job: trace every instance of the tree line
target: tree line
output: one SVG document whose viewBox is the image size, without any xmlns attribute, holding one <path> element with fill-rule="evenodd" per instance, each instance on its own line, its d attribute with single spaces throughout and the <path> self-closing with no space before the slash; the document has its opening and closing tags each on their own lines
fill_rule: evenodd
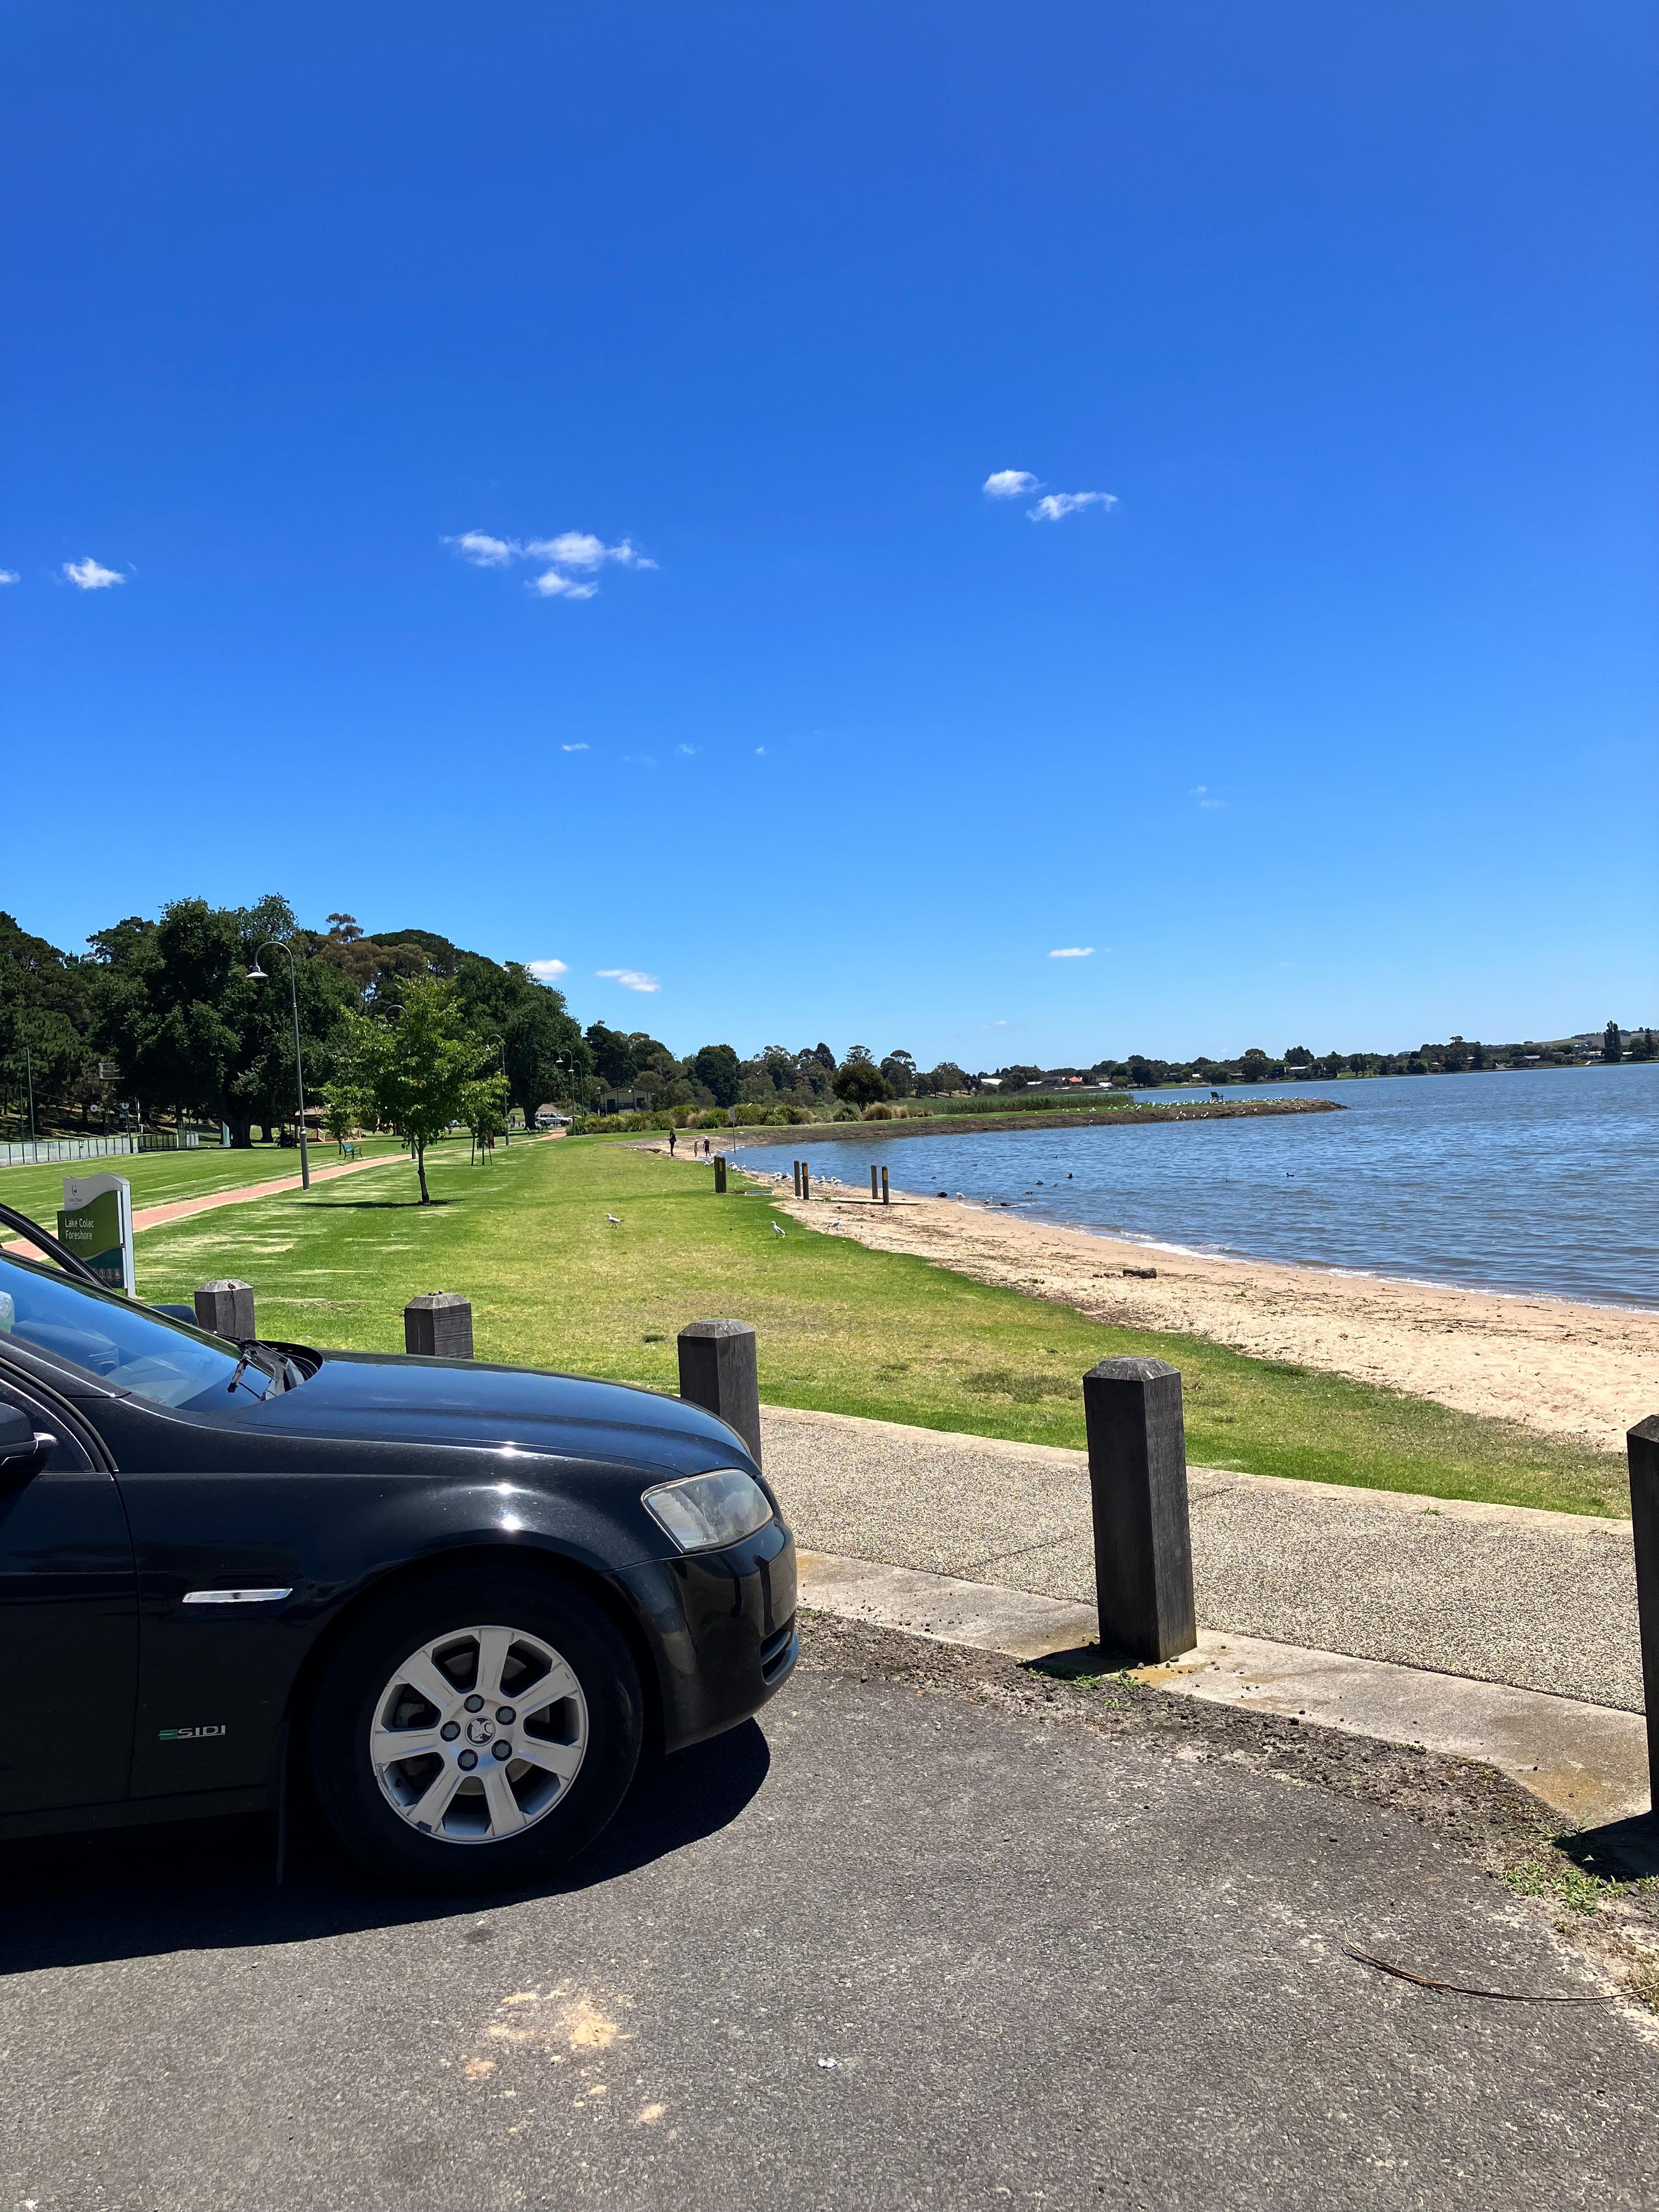
<svg viewBox="0 0 1659 2212">
<path fill-rule="evenodd" d="M 1312 1053 L 1305 1046 L 1176 1061 L 1137 1054 L 1066 1069 L 1017 1064 L 971 1073 L 949 1060 L 925 1069 L 898 1048 L 881 1057 L 855 1044 L 839 1060 L 828 1044 L 768 1045 L 749 1058 L 721 1042 L 679 1056 L 651 1034 L 577 1022 L 562 991 L 536 979 L 523 963 L 495 961 L 420 927 L 366 931 L 349 913 L 329 914 L 320 929 L 301 927 L 289 901 L 273 895 L 240 908 L 180 898 L 151 918 L 132 915 L 93 934 L 82 953 L 66 953 L 0 913 L 0 1086 L 12 1127 L 55 1127 L 224 1124 L 234 1146 L 271 1134 L 296 1119 L 290 959 L 307 1078 L 307 1102 L 337 1132 L 369 1126 L 398 1128 L 416 1152 L 441 1129 L 462 1122 L 486 1144 L 515 1107 L 528 1123 L 548 1103 L 585 1114 L 625 1102 L 678 1116 L 749 1107 L 817 1115 L 898 1100 L 1090 1081 L 1126 1088 L 1428 1073 L 1559 1063 L 1597 1049 L 1577 1041 L 1487 1044 L 1458 1036 L 1407 1053 Z M 1654 1033 L 1607 1023 L 1598 1051 L 1603 1060 L 1655 1058 Z"/>
</svg>

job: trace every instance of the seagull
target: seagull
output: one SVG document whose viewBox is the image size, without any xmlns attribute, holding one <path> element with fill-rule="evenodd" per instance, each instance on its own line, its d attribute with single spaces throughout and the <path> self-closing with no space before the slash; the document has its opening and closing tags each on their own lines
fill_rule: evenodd
<svg viewBox="0 0 1659 2212">
<path fill-rule="evenodd" d="M 787 1233 L 778 1223 L 775 1222 L 770 1224 L 774 1235 L 782 1238 Z"/>
<path fill-rule="evenodd" d="M 622 1225 L 620 1218 L 607 1212 L 606 1217 L 607 1223 L 612 1225 Z"/>
</svg>

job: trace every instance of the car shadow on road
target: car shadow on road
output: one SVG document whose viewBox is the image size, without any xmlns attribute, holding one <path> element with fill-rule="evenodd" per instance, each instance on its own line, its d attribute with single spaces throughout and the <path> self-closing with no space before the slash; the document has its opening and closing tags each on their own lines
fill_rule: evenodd
<svg viewBox="0 0 1659 2212">
<path fill-rule="evenodd" d="M 627 1802 L 599 1839 L 559 1875 L 532 1891 L 476 1891 L 453 1897 L 402 1893 L 380 1887 L 339 1849 L 317 1820 L 302 1810 L 294 1822 L 283 1881 L 276 1881 L 276 1820 L 264 1816 L 136 1828 L 0 1845 L 0 1975 L 167 1954 L 306 1942 L 381 1927 L 441 1921 L 526 1898 L 568 1894 L 620 1879 L 725 1828 L 757 1795 L 770 1767 L 769 1748 L 754 1720 L 709 1743 L 644 1763 Z"/>
</svg>

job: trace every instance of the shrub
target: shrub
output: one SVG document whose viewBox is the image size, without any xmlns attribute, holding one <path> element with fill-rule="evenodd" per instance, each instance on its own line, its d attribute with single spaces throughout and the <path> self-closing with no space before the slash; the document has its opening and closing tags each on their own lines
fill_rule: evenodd
<svg viewBox="0 0 1659 2212">
<path fill-rule="evenodd" d="M 884 1102 L 878 1100 L 864 1106 L 861 1119 L 866 1121 L 878 1121 L 891 1120 L 896 1118 L 891 1107 Z"/>
</svg>

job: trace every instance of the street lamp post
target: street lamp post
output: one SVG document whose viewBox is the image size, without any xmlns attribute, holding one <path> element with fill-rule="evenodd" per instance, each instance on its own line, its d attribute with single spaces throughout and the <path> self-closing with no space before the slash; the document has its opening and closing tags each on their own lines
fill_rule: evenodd
<svg viewBox="0 0 1659 2212">
<path fill-rule="evenodd" d="M 298 1014 L 296 969 L 291 948 L 281 940 L 270 940 L 257 947 L 254 963 L 246 973 L 249 980 L 267 980 L 265 973 L 258 965 L 258 955 L 267 949 L 280 949 L 285 952 L 290 969 L 290 990 L 295 1060 L 299 1136 L 301 1161 L 301 1188 L 307 1190 L 311 1185 L 306 1118 L 306 1105 L 300 1022 Z"/>
</svg>

